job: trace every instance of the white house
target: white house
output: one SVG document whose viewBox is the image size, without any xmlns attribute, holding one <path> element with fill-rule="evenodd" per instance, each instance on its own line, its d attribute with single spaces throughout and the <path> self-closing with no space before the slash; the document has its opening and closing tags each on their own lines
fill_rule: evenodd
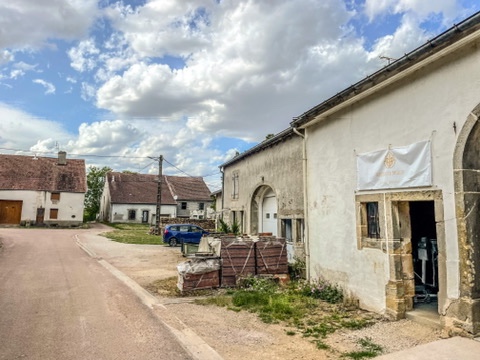
<svg viewBox="0 0 480 360">
<path fill-rule="evenodd" d="M 111 223 L 122 222 L 144 223 L 151 224 L 155 223 L 155 217 L 157 204 L 158 182 L 158 176 L 145 174 L 135 174 L 115 172 L 109 172 L 106 176 L 100 207 L 100 219 Z M 160 216 L 165 217 L 176 217 L 177 204 L 170 192 L 164 177 L 162 184 Z"/>
<path fill-rule="evenodd" d="M 100 219 L 111 223 L 120 222 L 144 223 L 155 224 L 158 190 L 158 175 L 111 172 L 107 174 L 100 205 Z M 168 176 L 164 175 L 162 179 L 160 217 L 172 217 L 203 218 L 211 202 L 209 189 L 200 177 L 190 177 Z"/>
<path fill-rule="evenodd" d="M 305 136 L 305 207 L 308 214 L 306 230 L 308 274 L 311 279 L 322 277 L 342 285 L 348 292 L 359 299 L 361 307 L 379 312 L 397 319 L 423 306 L 430 300 L 444 327 L 476 335 L 480 333 L 480 126 L 480 12 L 464 21 L 370 76 L 302 114 L 290 124 Z"/>
<path fill-rule="evenodd" d="M 0 224 L 15 225 L 25 224 L 29 225 L 70 226 L 77 226 L 83 223 L 84 200 L 86 189 L 86 173 L 84 160 L 76 159 L 66 159 L 66 152 L 60 151 L 57 158 L 0 154 Z"/>
</svg>

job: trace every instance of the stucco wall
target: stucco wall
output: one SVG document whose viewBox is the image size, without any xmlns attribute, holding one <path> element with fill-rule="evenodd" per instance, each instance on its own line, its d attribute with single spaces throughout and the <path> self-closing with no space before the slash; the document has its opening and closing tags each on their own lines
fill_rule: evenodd
<svg viewBox="0 0 480 360">
<path fill-rule="evenodd" d="M 149 216 L 148 223 L 150 224 L 155 223 L 155 218 L 151 218 L 156 212 L 156 205 L 146 204 L 112 204 L 111 206 L 109 222 L 116 223 L 142 223 L 142 212 L 145 210 L 149 211 Z M 174 218 L 176 215 L 176 205 L 161 205 L 161 216 L 168 215 Z M 129 220 L 128 217 L 129 210 L 136 210 L 136 216 L 135 220 Z"/>
<path fill-rule="evenodd" d="M 83 223 L 84 193 L 72 193 L 60 192 L 60 200 L 51 202 L 51 192 L 41 191 L 27 191 L 19 190 L 17 191 L 0 191 L 0 198 L 6 200 L 12 200 L 23 201 L 21 217 L 21 221 L 34 223 L 37 215 L 37 208 L 45 208 L 44 221 L 46 224 L 53 223 L 61 225 L 73 225 Z M 58 209 L 58 219 L 50 219 L 50 209 Z"/>
<path fill-rule="evenodd" d="M 303 191 L 302 138 L 292 133 L 292 136 L 280 143 L 253 154 L 245 157 L 239 161 L 225 167 L 224 176 L 223 208 L 232 211 L 245 211 L 245 217 L 244 232 L 251 233 L 252 227 L 250 207 L 255 191 L 265 185 L 273 189 L 277 199 L 278 209 L 278 218 L 303 218 Z M 238 174 L 238 199 L 232 198 L 233 190 L 233 180 L 234 173 Z"/>
<path fill-rule="evenodd" d="M 459 294 L 458 254 L 457 233 L 454 197 L 453 154 L 458 135 L 469 114 L 479 104 L 478 85 L 480 78 L 480 53 L 475 45 L 469 45 L 461 51 L 446 56 L 425 68 L 421 68 L 411 75 L 338 113 L 318 124 L 307 128 L 307 188 L 308 196 L 310 267 L 312 277 L 323 275 L 346 286 L 353 294 L 359 297 L 364 307 L 381 312 L 385 309 L 385 287 L 389 279 L 388 258 L 384 252 L 374 249 L 358 249 L 356 238 L 355 195 L 367 192 L 356 192 L 356 154 L 405 145 L 430 139 L 432 143 L 433 186 L 429 189 L 442 191 L 446 262 L 446 293 L 448 298 L 457 298 Z"/>
</svg>

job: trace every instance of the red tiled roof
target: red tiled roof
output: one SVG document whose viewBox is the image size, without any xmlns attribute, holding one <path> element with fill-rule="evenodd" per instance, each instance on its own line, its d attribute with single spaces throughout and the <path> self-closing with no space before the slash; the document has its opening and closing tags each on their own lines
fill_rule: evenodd
<svg viewBox="0 0 480 360">
<path fill-rule="evenodd" d="M 127 204 L 131 203 L 142 204 L 156 204 L 157 200 L 157 194 L 158 184 L 157 186 L 158 175 L 140 174 L 132 174 L 116 172 L 109 172 L 107 176 L 112 203 L 118 203 Z M 178 201 L 182 200 L 199 201 L 211 201 L 210 192 L 208 188 L 201 177 L 188 177 L 166 176 L 164 174 L 162 184 L 162 195 L 161 204 L 177 204 L 174 197 L 176 195 Z"/>
<path fill-rule="evenodd" d="M 85 163 L 84 159 L 66 159 L 66 165 L 58 165 L 58 158 L 0 154 L 0 190 L 25 190 L 59 192 L 66 192 L 85 193 L 87 189 Z"/>
<path fill-rule="evenodd" d="M 116 172 L 109 172 L 107 175 L 108 184 L 112 203 L 123 204 L 157 204 L 158 178 L 158 175 L 139 174 L 132 174 Z M 165 181 L 165 175 L 162 182 L 162 190 L 161 203 L 165 205 L 176 205 L 176 201 L 174 200 Z"/>
<path fill-rule="evenodd" d="M 183 200 L 198 201 L 211 201 L 210 192 L 202 177 L 186 177 L 170 176 L 166 176 L 167 182 L 173 195 L 177 197 L 177 201 Z"/>
</svg>

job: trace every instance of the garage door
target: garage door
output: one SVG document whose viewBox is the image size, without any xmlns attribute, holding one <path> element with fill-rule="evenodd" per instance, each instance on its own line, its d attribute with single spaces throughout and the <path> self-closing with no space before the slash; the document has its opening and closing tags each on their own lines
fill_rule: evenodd
<svg viewBox="0 0 480 360">
<path fill-rule="evenodd" d="M 271 232 L 273 236 L 277 236 L 277 203 L 276 198 L 274 193 L 271 189 L 264 197 L 263 201 L 262 212 L 262 232 Z"/>
<path fill-rule="evenodd" d="M 18 201 L 0 200 L 0 224 L 13 224 L 17 225 L 20 224 L 21 218 L 22 207 L 23 201 Z"/>
</svg>

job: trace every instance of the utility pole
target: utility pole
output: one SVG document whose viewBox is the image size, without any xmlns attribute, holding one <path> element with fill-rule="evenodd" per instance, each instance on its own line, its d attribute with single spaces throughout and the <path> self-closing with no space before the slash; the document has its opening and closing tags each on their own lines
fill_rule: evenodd
<svg viewBox="0 0 480 360">
<path fill-rule="evenodd" d="M 159 159 L 159 171 L 158 180 L 157 195 L 156 212 L 155 216 L 156 220 L 155 227 L 155 233 L 156 235 L 160 235 L 160 218 L 162 191 L 162 176 L 163 178 L 162 171 L 163 155 L 160 155 L 158 161 Z"/>
</svg>

